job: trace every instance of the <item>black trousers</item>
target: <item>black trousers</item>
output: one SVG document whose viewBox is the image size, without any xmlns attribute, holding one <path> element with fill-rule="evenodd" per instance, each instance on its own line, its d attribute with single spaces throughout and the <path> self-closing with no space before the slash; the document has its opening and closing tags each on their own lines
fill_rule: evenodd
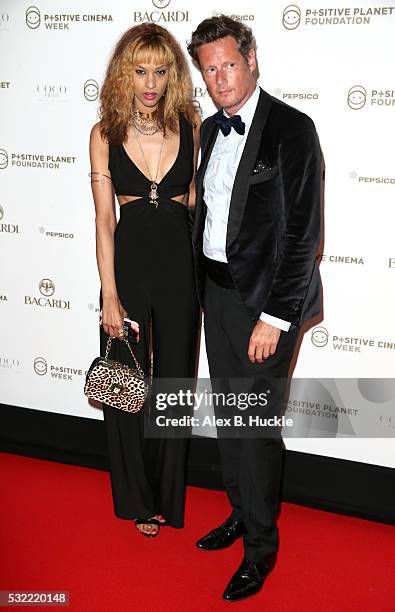
<svg viewBox="0 0 395 612">
<path fill-rule="evenodd" d="M 218 441 L 224 485 L 232 507 L 232 518 L 243 521 L 247 530 L 244 540 L 245 557 L 257 563 L 278 550 L 279 541 L 276 517 L 279 510 L 283 444 L 282 437 L 223 437 L 219 434 Z M 237 290 L 232 288 L 221 286 L 206 275 L 204 311 L 204 320 L 206 344 L 210 374 L 214 391 L 226 393 L 232 389 L 232 379 L 249 378 L 248 389 L 257 393 L 265 391 L 272 380 L 278 378 L 287 379 L 289 369 L 299 330 L 294 326 L 287 332 L 281 332 L 276 352 L 261 364 L 250 362 L 248 358 L 248 347 L 251 334 L 256 322 L 251 319 Z M 283 413 L 281 398 L 277 396 L 279 417 Z M 283 397 L 287 390 L 283 388 Z"/>
</svg>

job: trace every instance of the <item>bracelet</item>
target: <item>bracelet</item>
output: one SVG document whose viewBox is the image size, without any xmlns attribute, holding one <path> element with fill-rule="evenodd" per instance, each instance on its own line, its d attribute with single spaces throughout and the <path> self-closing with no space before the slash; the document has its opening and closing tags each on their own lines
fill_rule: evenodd
<svg viewBox="0 0 395 612">
<path fill-rule="evenodd" d="M 91 183 L 96 182 L 104 183 L 105 182 L 103 177 L 106 177 L 110 179 L 111 181 L 111 177 L 104 173 L 96 172 L 91 172 L 90 174 L 89 172 L 89 177 L 92 177 L 92 175 L 97 175 L 101 177 L 100 179 L 93 179 L 92 178 Z"/>
</svg>

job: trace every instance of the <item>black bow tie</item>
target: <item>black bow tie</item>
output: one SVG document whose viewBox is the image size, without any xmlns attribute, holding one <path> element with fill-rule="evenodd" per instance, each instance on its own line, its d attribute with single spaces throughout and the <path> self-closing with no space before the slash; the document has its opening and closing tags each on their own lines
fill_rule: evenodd
<svg viewBox="0 0 395 612">
<path fill-rule="evenodd" d="M 244 135 L 245 131 L 245 123 L 241 119 L 240 115 L 235 115 L 228 118 L 224 115 L 222 109 L 214 115 L 214 120 L 216 124 L 218 124 L 224 136 L 227 136 L 231 133 L 232 126 L 239 135 Z"/>
</svg>

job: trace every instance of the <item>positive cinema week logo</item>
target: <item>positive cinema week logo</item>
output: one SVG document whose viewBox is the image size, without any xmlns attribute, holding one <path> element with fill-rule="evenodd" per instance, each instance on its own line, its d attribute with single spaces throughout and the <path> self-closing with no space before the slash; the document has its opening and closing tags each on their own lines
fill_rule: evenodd
<svg viewBox="0 0 395 612">
<path fill-rule="evenodd" d="M 80 24 L 105 23 L 113 22 L 113 18 L 111 14 L 91 13 L 51 13 L 41 12 L 38 7 L 33 5 L 26 8 L 25 17 L 26 26 L 32 30 L 37 30 L 42 26 L 48 30 L 70 30 L 72 26 L 78 23 Z"/>
<path fill-rule="evenodd" d="M 318 326 L 312 329 L 310 338 L 313 345 L 320 349 L 326 347 L 330 348 L 335 351 L 339 351 L 353 353 L 361 353 L 366 350 L 391 350 L 395 351 L 395 343 L 394 339 L 389 339 L 381 337 L 361 337 L 349 335 L 332 335 L 324 326 Z"/>
</svg>

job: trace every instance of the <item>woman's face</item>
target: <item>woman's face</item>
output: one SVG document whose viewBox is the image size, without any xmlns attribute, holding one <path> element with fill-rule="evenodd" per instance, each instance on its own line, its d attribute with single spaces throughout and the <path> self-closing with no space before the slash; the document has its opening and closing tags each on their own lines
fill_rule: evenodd
<svg viewBox="0 0 395 612">
<path fill-rule="evenodd" d="M 136 64 L 133 68 L 132 78 L 135 96 L 135 103 L 137 110 L 146 113 L 152 112 L 158 104 L 160 99 L 164 93 L 169 79 L 169 66 L 165 64 L 141 63 L 143 64 Z"/>
</svg>

